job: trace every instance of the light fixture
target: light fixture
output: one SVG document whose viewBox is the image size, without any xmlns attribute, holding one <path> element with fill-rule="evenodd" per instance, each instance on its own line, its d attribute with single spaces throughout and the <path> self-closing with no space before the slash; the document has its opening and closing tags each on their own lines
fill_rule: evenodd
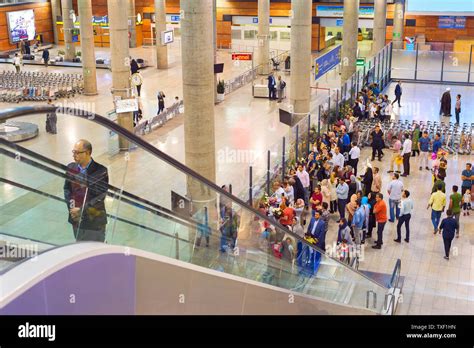
<svg viewBox="0 0 474 348">
<path fill-rule="evenodd" d="M 137 13 L 136 19 L 137 23 L 137 24 L 141 24 L 142 22 L 142 17 L 140 13 Z"/>
</svg>

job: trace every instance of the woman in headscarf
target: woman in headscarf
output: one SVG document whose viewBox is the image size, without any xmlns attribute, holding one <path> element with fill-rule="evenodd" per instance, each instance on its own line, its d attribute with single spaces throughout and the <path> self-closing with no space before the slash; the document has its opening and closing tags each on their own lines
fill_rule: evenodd
<svg viewBox="0 0 474 348">
<path fill-rule="evenodd" d="M 346 206 L 346 210 L 348 213 L 348 218 L 347 220 L 350 224 L 352 220 L 352 219 L 356 209 L 357 209 L 357 196 L 355 193 L 350 196 L 350 201 Z"/>
<path fill-rule="evenodd" d="M 376 195 L 375 193 L 369 192 L 368 195 L 368 204 L 370 209 L 369 216 L 368 228 L 367 231 L 366 238 L 371 238 L 372 236 L 372 231 L 376 226 L 376 221 L 374 211 L 373 211 L 376 201 L 375 197 Z"/>
<path fill-rule="evenodd" d="M 329 181 L 326 179 L 324 179 L 321 183 L 321 191 L 323 198 L 323 204 L 325 201 L 328 205 L 329 207 L 331 200 L 331 189 L 329 185 Z"/>
<path fill-rule="evenodd" d="M 330 190 L 331 201 L 330 204 L 330 212 L 331 214 L 337 212 L 337 194 L 336 190 L 337 182 L 335 172 L 331 173 L 329 182 Z"/>
<path fill-rule="evenodd" d="M 365 220 L 363 226 L 363 234 L 361 244 L 364 244 L 367 236 L 368 226 L 369 226 L 370 212 L 371 207 L 369 203 L 368 197 L 362 197 L 361 202 L 361 206 L 364 211 Z"/>
<path fill-rule="evenodd" d="M 341 240 L 346 240 L 348 244 L 352 244 L 352 240 L 350 228 L 345 218 L 343 218 L 339 220 L 339 226 L 337 243 L 341 243 L 343 241 Z"/>
<path fill-rule="evenodd" d="M 348 193 L 349 197 L 350 197 L 355 194 L 358 190 L 358 186 L 356 181 L 356 177 L 353 175 L 350 176 L 350 181 L 348 184 L 349 188 L 349 192 Z"/>
<path fill-rule="evenodd" d="M 367 167 L 367 168 L 362 181 L 364 187 L 363 188 L 364 195 L 367 196 L 371 190 L 373 179 L 373 174 L 372 169 L 371 167 Z"/>
</svg>

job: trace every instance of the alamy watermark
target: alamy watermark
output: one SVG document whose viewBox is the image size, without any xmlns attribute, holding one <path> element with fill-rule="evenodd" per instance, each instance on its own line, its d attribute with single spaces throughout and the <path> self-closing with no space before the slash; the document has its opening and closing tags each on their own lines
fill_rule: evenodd
<svg viewBox="0 0 474 348">
<path fill-rule="evenodd" d="M 248 150 L 234 149 L 227 147 L 223 149 L 217 151 L 217 157 L 218 163 L 246 163 L 251 164 L 255 162 L 260 159 L 261 155 L 257 152 L 253 150 Z"/>
<path fill-rule="evenodd" d="M 65 100 L 54 104 L 56 107 L 56 113 L 62 114 L 79 116 L 86 117 L 89 119 L 93 119 L 96 113 L 95 102 L 70 102 Z"/>
<path fill-rule="evenodd" d="M 38 244 L 19 244 L 7 242 L 6 244 L 0 245 L 0 259 L 27 259 L 31 258 L 35 260 L 39 253 Z"/>
<path fill-rule="evenodd" d="M 46 338 L 50 341 L 55 341 L 55 325 L 37 325 L 27 322 L 23 325 L 19 325 L 18 330 L 18 338 Z"/>
</svg>

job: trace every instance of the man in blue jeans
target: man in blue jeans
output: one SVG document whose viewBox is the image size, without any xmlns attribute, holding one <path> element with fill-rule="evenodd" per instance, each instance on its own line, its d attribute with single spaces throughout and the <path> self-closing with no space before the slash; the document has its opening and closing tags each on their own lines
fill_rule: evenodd
<svg viewBox="0 0 474 348">
<path fill-rule="evenodd" d="M 462 184 L 461 189 L 461 194 L 464 195 L 466 191 L 466 190 L 470 190 L 474 182 L 474 170 L 473 172 L 471 163 L 466 163 L 466 169 L 462 171 L 461 176 Z"/>
<path fill-rule="evenodd" d="M 438 233 L 438 228 L 440 221 L 442 213 L 446 205 L 446 195 L 442 191 L 442 185 L 438 185 L 436 192 L 432 193 L 429 202 L 427 209 L 432 208 L 431 218 L 434 229 L 434 234 Z"/>
<path fill-rule="evenodd" d="M 402 197 L 403 183 L 399 179 L 399 173 L 393 173 L 392 177 L 392 181 L 390 182 L 387 190 L 389 195 L 389 203 L 390 217 L 389 222 L 395 222 L 395 216 L 398 220 L 400 213 L 400 209 L 399 205 Z"/>
<path fill-rule="evenodd" d="M 338 178 L 338 184 L 336 188 L 336 191 L 338 200 L 337 205 L 338 203 L 338 210 L 340 215 L 340 219 L 345 218 L 345 213 L 348 197 L 349 188 L 347 184 L 344 180 Z"/>
</svg>

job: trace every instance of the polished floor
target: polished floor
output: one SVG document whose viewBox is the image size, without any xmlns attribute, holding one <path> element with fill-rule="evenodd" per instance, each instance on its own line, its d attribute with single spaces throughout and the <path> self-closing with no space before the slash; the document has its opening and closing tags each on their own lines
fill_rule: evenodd
<svg viewBox="0 0 474 348">
<path fill-rule="evenodd" d="M 395 224 L 388 224 L 385 230 L 385 241 L 382 251 L 365 247 L 365 258 L 359 267 L 364 270 L 391 274 L 398 258 L 402 260 L 401 275 L 405 277 L 403 300 L 399 308 L 399 314 L 474 314 L 474 216 L 461 217 L 461 237 L 453 242 L 453 257 L 448 261 L 444 260 L 442 238 L 432 233 L 430 214 L 426 207 L 431 189 L 431 174 L 427 171 L 418 172 L 416 159 L 412 159 L 412 175 L 402 181 L 411 192 L 416 205 L 411 224 L 412 235 L 410 244 L 398 244 L 392 241 L 395 236 Z M 266 153 L 270 149 L 272 166 L 280 160 L 282 136 L 289 136 L 289 128 L 279 122 L 278 111 L 280 104 L 252 97 L 252 89 L 249 85 L 227 96 L 223 103 L 216 105 L 215 116 L 217 163 L 217 184 L 233 184 L 234 193 L 245 196 L 248 186 L 248 166 L 253 165 L 255 179 L 264 176 L 266 171 Z M 154 159 L 139 150 L 130 152 L 129 159 L 124 155 L 109 156 L 108 151 L 108 132 L 91 123 L 69 117 L 60 117 L 58 121 L 58 135 L 45 134 L 43 127 L 44 115 L 24 118 L 40 125 L 40 136 L 21 145 L 66 164 L 71 161 L 71 149 L 76 139 L 87 138 L 94 144 L 94 159 L 108 166 L 112 184 L 164 206 L 170 207 L 170 188 L 183 195 L 185 178 L 160 160 Z M 49 211 L 49 216 L 35 214 L 35 209 L 24 209 L 25 213 L 17 216 L 2 216 L 2 226 L 15 231 L 20 236 L 35 239 L 51 238 L 53 242 L 64 242 L 66 235 L 56 235 L 56 231 L 70 228 L 62 219 L 64 207 L 58 203 L 37 211 Z M 436 85 L 404 84 L 402 108 L 394 107 L 394 118 L 438 121 L 439 99 L 445 87 Z M 181 95 L 180 59 L 175 57 L 169 70 L 159 71 L 149 68 L 142 73 L 145 78 L 142 97 L 147 117 L 154 114 L 156 91 L 163 90 L 168 96 Z M 146 140 L 178 160 L 184 162 L 184 141 L 183 116 L 181 115 L 152 133 L 144 136 Z M 1 176 L 12 177 L 34 185 L 52 194 L 61 195 L 61 183 L 6 163 L 2 162 Z M 113 107 L 110 95 L 111 76 L 109 71 L 98 71 L 100 94 L 94 97 L 81 96 L 74 101 L 91 103 L 98 113 L 104 114 Z M 447 194 L 453 184 L 460 184 L 460 173 L 465 163 L 473 160 L 473 155 L 448 158 Z M 4 207 L 18 206 L 28 200 L 18 190 L 3 184 L 0 188 L 0 204 Z M 472 87 L 452 87 L 452 95 L 459 93 L 464 95 L 461 122 L 474 122 L 474 118 L 469 111 L 473 109 Z M 327 91 L 313 88 L 312 101 L 313 116 L 318 105 L 327 99 Z M 383 191 L 385 194 L 390 175 L 386 174 L 389 158 L 373 164 L 381 168 L 383 174 Z M 337 227 L 334 216 L 327 240 L 328 244 L 335 240 Z M 151 236 L 145 236 L 136 246 L 150 244 Z M 230 157 L 228 151 L 241 151 L 246 156 Z M 136 234 L 124 235 L 122 230 L 119 239 L 136 239 Z M 30 201 L 31 207 L 49 203 Z M 110 212 L 120 208 L 110 201 Z M 71 71 L 71 69 L 47 68 L 52 71 Z M 229 76 L 240 73 L 240 67 L 236 67 Z M 394 83 L 388 89 L 388 95 L 393 96 Z M 42 221 L 32 232 L 32 222 Z M 368 150 L 363 149 L 362 160 L 368 157 Z M 45 71 L 44 67 L 24 68 Z M 0 65 L 0 69 L 11 69 L 9 65 Z M 334 83 L 331 77 L 326 83 Z M 289 83 L 289 76 L 283 76 Z"/>
</svg>

